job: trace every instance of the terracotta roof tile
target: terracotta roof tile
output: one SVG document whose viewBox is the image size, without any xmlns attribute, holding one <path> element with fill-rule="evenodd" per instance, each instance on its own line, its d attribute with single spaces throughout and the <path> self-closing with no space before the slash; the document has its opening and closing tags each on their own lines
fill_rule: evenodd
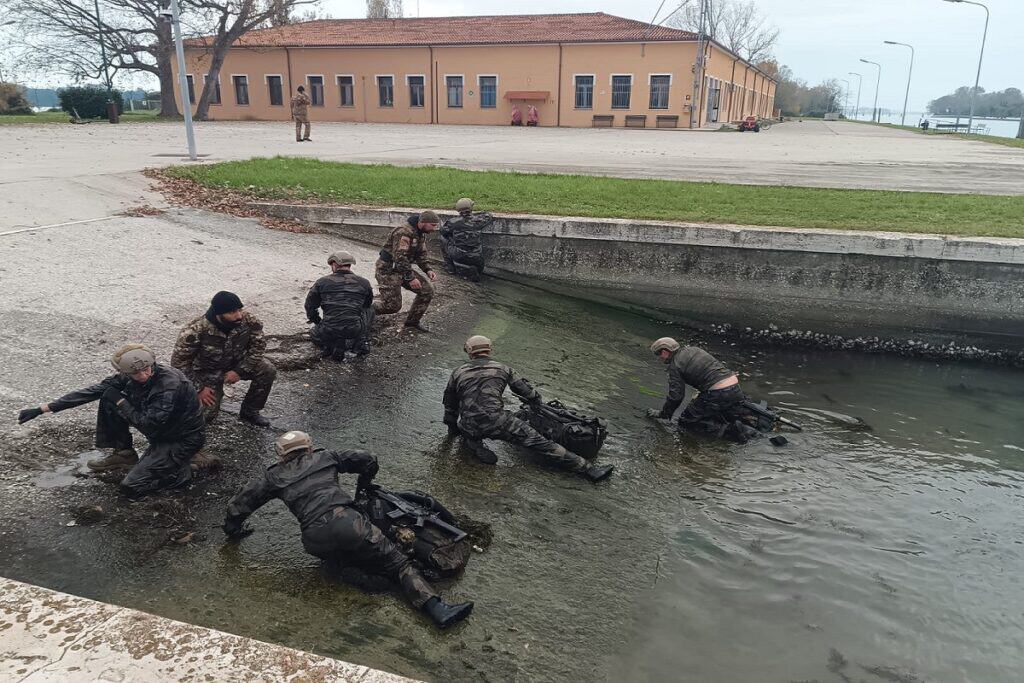
<svg viewBox="0 0 1024 683">
<path fill-rule="evenodd" d="M 235 45 L 251 47 L 332 47 L 483 45 L 571 42 L 575 43 L 588 42 L 688 41 L 697 39 L 694 33 L 660 26 L 650 28 L 647 23 L 600 13 L 571 14 L 473 16 L 387 19 L 360 19 L 318 20 L 281 27 L 255 30 L 243 36 Z M 191 46 L 202 45 L 206 38 L 185 41 Z"/>
</svg>

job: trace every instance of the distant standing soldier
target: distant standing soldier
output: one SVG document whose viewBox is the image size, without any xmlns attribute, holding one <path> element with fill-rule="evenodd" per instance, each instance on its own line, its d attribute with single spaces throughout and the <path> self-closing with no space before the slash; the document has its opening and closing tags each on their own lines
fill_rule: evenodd
<svg viewBox="0 0 1024 683">
<path fill-rule="evenodd" d="M 405 288 L 417 294 L 403 325 L 424 332 L 429 332 L 420 322 L 433 296 L 433 288 L 430 283 L 436 280 L 436 274 L 428 263 L 425 241 L 428 234 L 436 230 L 440 221 L 435 211 L 427 210 L 418 215 L 409 217 L 407 223 L 392 230 L 375 265 L 375 274 L 379 289 L 379 299 L 373 303 L 377 314 L 394 314 L 400 311 L 402 303 L 401 289 Z M 413 262 L 425 273 L 425 277 L 417 274 L 412 268 Z"/>
<path fill-rule="evenodd" d="M 306 94 L 304 86 L 300 85 L 297 89 L 297 93 L 292 97 L 290 102 L 291 108 L 291 115 L 295 122 L 296 142 L 310 141 L 310 123 L 308 109 L 311 104 L 311 98 Z"/>
<path fill-rule="evenodd" d="M 468 448 L 485 464 L 496 464 L 496 455 L 482 443 L 485 438 L 503 440 L 525 447 L 543 455 L 555 466 L 578 474 L 594 482 L 604 479 L 612 473 L 613 465 L 589 465 L 586 460 L 544 437 L 530 425 L 504 409 L 502 396 L 506 387 L 510 388 L 516 395 L 531 403 L 541 403 L 541 395 L 524 379 L 518 377 L 510 367 L 491 359 L 491 342 L 487 337 L 476 335 L 466 341 L 464 349 L 470 357 L 469 361 L 452 372 L 444 393 L 444 421 L 451 436 L 462 434 Z"/>
<path fill-rule="evenodd" d="M 322 349 L 324 357 L 344 361 L 346 352 L 352 352 L 359 356 L 369 354 L 369 335 L 374 316 L 372 287 L 368 280 L 353 273 L 351 269 L 357 260 L 348 251 L 338 251 L 327 259 L 333 273 L 319 278 L 309 290 L 304 305 L 308 321 L 314 325 L 311 334 L 312 342 Z M 320 308 L 324 312 L 321 318 Z"/>
<path fill-rule="evenodd" d="M 221 291 L 214 296 L 206 313 L 189 323 L 180 333 L 172 355 L 171 364 L 187 375 L 197 389 L 199 399 L 203 406 L 206 422 L 212 421 L 219 412 L 226 384 L 231 385 L 241 380 L 251 380 L 251 384 L 240 407 L 239 418 L 257 426 L 266 427 L 271 423 L 259 412 L 264 408 L 276 375 L 276 367 L 263 357 L 266 346 L 261 320 L 244 310 L 240 297 L 231 292 Z"/>
<path fill-rule="evenodd" d="M 131 344 L 114 353 L 111 363 L 117 373 L 94 385 L 73 392 L 41 406 L 22 410 L 19 415 L 19 425 L 47 413 L 54 413 L 99 400 L 95 444 L 99 449 L 112 448 L 112 454 L 86 463 L 94 471 L 131 468 L 121 483 L 122 490 L 131 497 L 139 497 L 156 491 L 184 486 L 191 481 L 190 461 L 205 443 L 205 425 L 195 389 L 183 373 L 172 367 L 157 363 L 153 352 L 143 345 Z M 148 446 L 141 459 L 134 448 L 131 426 L 147 436 Z"/>
</svg>

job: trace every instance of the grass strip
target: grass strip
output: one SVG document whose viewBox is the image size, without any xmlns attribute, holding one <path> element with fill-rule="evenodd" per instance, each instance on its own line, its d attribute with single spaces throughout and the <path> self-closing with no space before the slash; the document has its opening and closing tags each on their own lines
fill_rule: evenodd
<svg viewBox="0 0 1024 683">
<path fill-rule="evenodd" d="M 0 115 L 0 125 L 29 124 L 50 124 L 61 123 L 68 124 L 70 120 L 70 115 L 62 111 L 47 111 L 29 115 Z M 120 119 L 123 123 L 148 122 L 157 120 L 157 111 L 122 112 Z M 107 122 L 107 118 L 88 119 L 91 122 Z"/>
<path fill-rule="evenodd" d="M 186 178 L 207 187 L 240 191 L 257 198 L 375 206 L 430 207 L 449 211 L 457 199 L 466 195 L 476 200 L 478 208 L 491 211 L 604 218 L 642 219 L 770 226 L 948 234 L 964 236 L 1024 237 L 1024 196 L 975 195 L 724 184 L 570 175 L 475 171 L 438 167 L 408 167 L 327 162 L 309 158 L 273 157 L 198 166 L 178 166 L 166 170 L 173 177 Z"/>
</svg>

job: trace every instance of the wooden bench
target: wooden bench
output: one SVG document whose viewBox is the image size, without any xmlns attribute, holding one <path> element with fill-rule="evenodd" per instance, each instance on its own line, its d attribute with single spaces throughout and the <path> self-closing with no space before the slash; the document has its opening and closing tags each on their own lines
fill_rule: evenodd
<svg viewBox="0 0 1024 683">
<path fill-rule="evenodd" d="M 625 115 L 625 127 L 636 128 L 645 128 L 647 115 Z"/>
<path fill-rule="evenodd" d="M 613 127 L 614 123 L 614 115 L 594 115 L 592 121 L 592 127 Z"/>
<path fill-rule="evenodd" d="M 656 118 L 656 128 L 677 128 L 678 126 L 679 116 L 675 115 L 658 115 Z"/>
</svg>

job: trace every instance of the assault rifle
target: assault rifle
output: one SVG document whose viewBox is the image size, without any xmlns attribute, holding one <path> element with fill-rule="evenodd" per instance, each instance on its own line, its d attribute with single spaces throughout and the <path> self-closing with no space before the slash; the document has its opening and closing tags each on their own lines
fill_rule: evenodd
<svg viewBox="0 0 1024 683">
<path fill-rule="evenodd" d="M 746 410 L 759 419 L 767 423 L 770 427 L 777 423 L 787 426 L 799 432 L 803 431 L 802 426 L 781 416 L 776 412 L 767 407 L 767 403 L 755 403 L 752 401 L 746 401 L 742 404 L 742 408 Z"/>
<path fill-rule="evenodd" d="M 372 495 L 390 504 L 395 508 L 385 514 L 392 520 L 404 518 L 412 521 L 416 527 L 422 527 L 427 523 L 451 535 L 454 543 L 460 541 L 466 537 L 467 533 L 444 521 L 438 511 L 434 510 L 433 506 L 419 505 L 391 492 L 378 488 L 372 488 Z"/>
</svg>

